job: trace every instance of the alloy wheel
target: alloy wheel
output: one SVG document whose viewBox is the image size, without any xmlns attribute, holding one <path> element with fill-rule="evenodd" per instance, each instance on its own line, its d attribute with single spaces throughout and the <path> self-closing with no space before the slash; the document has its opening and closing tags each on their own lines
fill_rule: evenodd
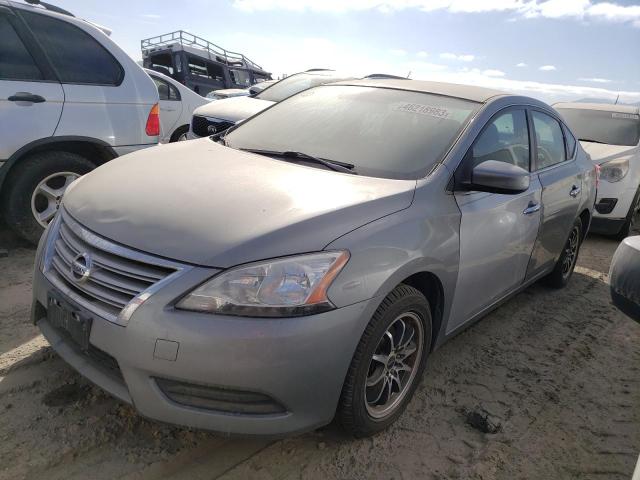
<svg viewBox="0 0 640 480">
<path fill-rule="evenodd" d="M 580 232 L 578 227 L 574 226 L 571 231 L 564 252 L 564 256 L 562 266 L 562 273 L 563 277 L 567 277 L 571 272 L 577 258 L 577 254 L 579 245 L 579 236 Z"/>
<path fill-rule="evenodd" d="M 381 419 L 388 416 L 396 410 L 409 390 L 418 369 L 423 352 L 424 331 L 423 324 L 419 316 L 412 312 L 405 312 L 400 315 L 392 322 L 380 339 L 370 361 L 364 389 L 366 408 L 369 415 L 375 419 Z"/>
<path fill-rule="evenodd" d="M 32 194 L 31 203 L 32 214 L 36 220 L 42 227 L 46 227 L 53 218 L 59 207 L 64 193 L 70 184 L 75 180 L 80 177 L 80 173 L 68 172 L 58 172 L 48 176 L 38 183 Z"/>
</svg>

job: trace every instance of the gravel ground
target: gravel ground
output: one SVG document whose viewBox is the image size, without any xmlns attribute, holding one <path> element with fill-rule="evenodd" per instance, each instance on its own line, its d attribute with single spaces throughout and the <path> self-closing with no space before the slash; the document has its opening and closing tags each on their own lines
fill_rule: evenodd
<svg viewBox="0 0 640 480">
<path fill-rule="evenodd" d="M 618 312 L 609 302 L 606 272 L 617 242 L 596 236 L 585 241 L 576 271 L 568 288 L 557 292 L 535 284 L 440 348 L 430 358 L 426 374 L 406 413 L 394 427 L 373 438 L 358 441 L 344 437 L 335 426 L 286 440 L 228 438 L 201 431 L 177 428 L 147 420 L 89 383 L 62 362 L 29 322 L 31 273 L 34 251 L 14 238 L 0 224 L 0 248 L 8 248 L 8 256 L 0 258 L 0 478 L 185 479 L 295 479 L 300 478 L 393 479 L 502 479 L 527 478 L 630 479 L 640 447 L 640 326 Z"/>
</svg>

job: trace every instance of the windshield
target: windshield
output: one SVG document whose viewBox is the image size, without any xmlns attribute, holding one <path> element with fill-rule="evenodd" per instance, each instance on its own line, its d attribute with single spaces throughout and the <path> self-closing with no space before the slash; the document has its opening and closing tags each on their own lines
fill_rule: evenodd
<svg viewBox="0 0 640 480">
<path fill-rule="evenodd" d="M 425 176 L 444 155 L 479 104 L 471 101 L 426 93 L 360 86 L 322 86 L 301 93 L 266 110 L 229 133 L 225 138 L 227 146 L 234 148 L 256 149 L 281 152 L 288 151 L 301 152 L 328 160 L 354 165 L 354 171 L 359 174 L 386 178 L 415 179 Z"/>
<path fill-rule="evenodd" d="M 255 97 L 264 100 L 275 102 L 279 102 L 293 95 L 309 88 L 328 83 L 336 82 L 349 79 L 348 77 L 323 74 L 301 73 L 291 76 L 278 82 L 267 88 Z"/>
<path fill-rule="evenodd" d="M 640 116 L 636 114 L 621 113 L 598 110 L 563 108 L 559 108 L 558 111 L 563 117 L 575 135 L 581 140 L 593 141 L 613 145 L 630 146 L 634 146 L 638 144 L 640 137 Z"/>
</svg>

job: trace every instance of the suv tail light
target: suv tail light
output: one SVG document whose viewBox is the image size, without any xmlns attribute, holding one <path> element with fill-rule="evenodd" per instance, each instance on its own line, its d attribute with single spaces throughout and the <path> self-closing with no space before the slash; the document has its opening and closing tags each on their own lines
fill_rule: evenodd
<svg viewBox="0 0 640 480">
<path fill-rule="evenodd" d="M 160 134 L 159 106 L 157 102 L 151 109 L 147 119 L 145 131 L 148 136 L 159 136 Z"/>
</svg>

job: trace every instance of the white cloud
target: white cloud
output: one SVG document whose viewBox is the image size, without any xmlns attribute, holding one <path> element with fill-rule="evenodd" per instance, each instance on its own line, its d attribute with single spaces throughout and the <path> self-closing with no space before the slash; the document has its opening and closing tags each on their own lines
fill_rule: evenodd
<svg viewBox="0 0 640 480">
<path fill-rule="evenodd" d="M 640 28 L 640 5 L 624 5 L 609 1 L 597 2 L 593 0 L 432 0 L 282 0 L 234 0 L 234 7 L 249 12 L 271 10 L 308 11 L 334 13 L 342 13 L 353 11 L 375 10 L 385 13 L 390 13 L 411 9 L 428 12 L 439 11 L 447 11 L 453 13 L 472 13 L 501 12 L 514 13 L 517 17 L 532 18 L 542 17 L 549 18 L 571 18 L 580 20 L 589 19 L 620 23 L 630 23 Z"/>
<path fill-rule="evenodd" d="M 558 69 L 553 65 L 545 65 L 538 68 L 540 69 L 538 70 L 543 71 L 554 71 Z"/>
<path fill-rule="evenodd" d="M 580 78 L 578 79 L 579 81 L 595 83 L 600 83 L 604 84 L 613 82 L 611 81 L 613 80 L 603 78 L 599 78 L 596 77 L 592 78 Z"/>
<path fill-rule="evenodd" d="M 503 77 L 506 75 L 505 72 L 495 69 L 487 69 L 482 72 L 483 75 L 490 77 Z"/>
<path fill-rule="evenodd" d="M 447 53 L 442 53 L 439 55 L 441 59 L 450 60 L 468 62 L 474 61 L 475 57 L 476 56 L 469 54 L 457 54 L 446 52 Z"/>
<path fill-rule="evenodd" d="M 529 66 L 526 64 L 528 63 L 521 62 L 516 65 L 516 67 L 522 68 L 525 67 Z"/>
<path fill-rule="evenodd" d="M 406 56 L 407 54 L 406 50 L 402 49 L 390 49 L 389 51 L 392 55 L 399 56 Z"/>
<path fill-rule="evenodd" d="M 426 58 L 428 55 L 429 54 L 425 51 L 421 51 L 417 52 L 416 56 L 420 58 Z"/>
</svg>

